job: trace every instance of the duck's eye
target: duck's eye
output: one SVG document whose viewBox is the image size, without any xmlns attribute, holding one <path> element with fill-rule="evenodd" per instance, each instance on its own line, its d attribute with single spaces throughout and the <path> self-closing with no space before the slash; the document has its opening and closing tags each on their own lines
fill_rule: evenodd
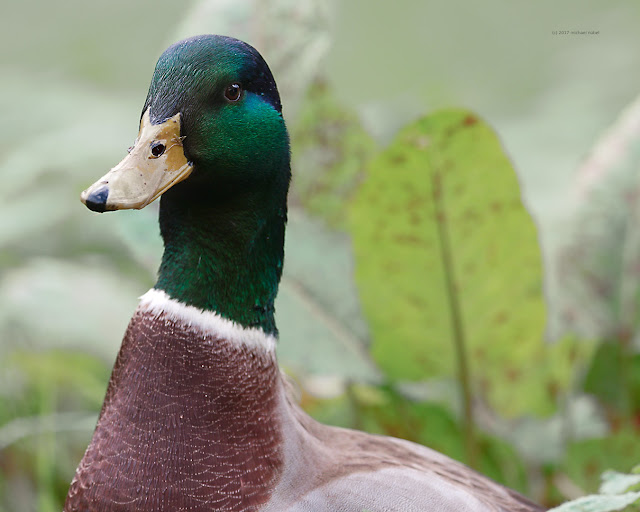
<svg viewBox="0 0 640 512">
<path fill-rule="evenodd" d="M 151 145 L 151 152 L 153 156 L 153 157 L 157 158 L 164 154 L 166 148 L 165 145 L 159 142 L 156 142 Z"/>
<path fill-rule="evenodd" d="M 241 86 L 237 83 L 233 83 L 227 87 L 224 94 L 226 99 L 231 102 L 235 102 L 239 100 L 242 92 Z"/>
</svg>

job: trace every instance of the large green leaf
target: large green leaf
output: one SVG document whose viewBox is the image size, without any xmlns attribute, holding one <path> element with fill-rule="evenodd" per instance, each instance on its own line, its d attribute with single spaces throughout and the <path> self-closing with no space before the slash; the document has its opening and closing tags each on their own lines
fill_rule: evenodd
<svg viewBox="0 0 640 512">
<path fill-rule="evenodd" d="M 419 120 L 402 131 L 383 154 L 373 162 L 352 206 L 351 224 L 356 258 L 356 276 L 364 309 L 371 326 L 374 357 L 391 379 L 417 379 L 454 374 L 454 343 L 456 336 L 465 340 L 475 389 L 503 412 L 512 414 L 524 411 L 550 412 L 556 391 L 568 385 L 571 360 L 578 355 L 569 339 L 551 348 L 542 342 L 545 320 L 540 253 L 535 225 L 522 204 L 517 178 L 494 133 L 486 124 L 467 111 L 443 111 Z"/>
</svg>

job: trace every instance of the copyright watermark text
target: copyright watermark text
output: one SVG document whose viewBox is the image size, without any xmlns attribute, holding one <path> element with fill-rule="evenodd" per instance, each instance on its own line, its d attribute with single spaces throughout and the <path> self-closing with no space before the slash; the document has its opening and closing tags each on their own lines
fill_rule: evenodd
<svg viewBox="0 0 640 512">
<path fill-rule="evenodd" d="M 599 35 L 601 31 L 597 30 L 551 30 L 551 34 L 555 36 L 558 35 Z"/>
</svg>

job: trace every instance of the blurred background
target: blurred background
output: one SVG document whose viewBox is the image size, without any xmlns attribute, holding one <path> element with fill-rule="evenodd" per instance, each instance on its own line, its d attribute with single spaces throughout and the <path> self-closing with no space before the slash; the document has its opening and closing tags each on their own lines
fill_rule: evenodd
<svg viewBox="0 0 640 512">
<path fill-rule="evenodd" d="M 321 421 L 407 438 L 433 447 L 550 506 L 595 490 L 604 469 L 627 471 L 640 461 L 640 340 L 639 336 L 640 246 L 637 167 L 640 161 L 640 4 L 633 0 L 605 3 L 588 0 L 559 2 L 400 0 L 391 3 L 360 0 L 236 0 L 56 2 L 34 1 L 5 3 L 0 21 L 0 506 L 0 511 L 58 511 L 92 432 L 122 335 L 139 297 L 153 284 L 162 249 L 157 226 L 157 204 L 140 211 L 98 216 L 80 205 L 79 193 L 121 159 L 136 136 L 139 117 L 156 59 L 169 44 L 193 34 L 218 33 L 238 37 L 257 47 L 275 72 L 292 141 L 293 173 L 285 272 L 276 308 L 280 333 L 279 360 L 298 385 L 303 406 Z M 509 328 L 477 333 L 467 325 L 468 355 L 454 348 L 446 307 L 442 332 L 406 321 L 395 338 L 380 321 L 390 304 L 370 298 L 387 292 L 370 284 L 386 280 L 367 234 L 367 184 L 385 170 L 385 148 L 406 149 L 399 129 L 427 115 L 427 129 L 437 134 L 449 121 L 443 107 L 479 117 L 498 135 L 500 146 L 488 127 L 476 143 L 487 150 L 486 173 L 460 174 L 460 181 L 483 197 L 516 173 L 510 192 L 518 203 L 516 228 L 502 226 L 499 212 L 473 226 L 483 241 L 513 240 L 509 271 L 486 267 L 492 282 L 473 285 L 491 291 L 482 303 L 515 317 Z M 418 303 L 447 303 L 446 290 L 431 286 L 424 278 L 431 295 Z M 478 318 L 490 314 L 464 305 L 470 285 L 460 291 L 464 314 Z M 414 364 L 423 353 L 439 353 L 442 365 Z M 475 153 L 451 156 L 473 168 Z M 519 282 L 528 284 L 526 301 L 514 291 Z M 469 367 L 461 373 L 456 362 L 466 357 Z M 401 290 L 393 306 L 404 310 Z M 453 257 L 467 249 L 453 245 Z"/>
</svg>

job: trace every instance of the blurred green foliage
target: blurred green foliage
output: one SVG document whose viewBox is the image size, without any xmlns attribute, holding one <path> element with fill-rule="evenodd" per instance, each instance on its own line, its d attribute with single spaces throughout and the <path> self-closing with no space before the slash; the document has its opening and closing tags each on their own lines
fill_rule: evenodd
<svg viewBox="0 0 640 512">
<path fill-rule="evenodd" d="M 335 98 L 328 83 L 316 80 L 310 87 L 299 116 L 291 134 L 291 143 L 296 150 L 292 156 L 292 168 L 296 170 L 295 185 L 289 203 L 302 205 L 312 215 L 321 216 L 331 227 L 345 229 L 349 199 L 353 194 L 367 162 L 373 157 L 377 148 L 373 138 L 365 131 L 354 112 L 350 111 Z"/>
<path fill-rule="evenodd" d="M 623 104 L 622 82 L 610 82 L 604 67 L 617 47 L 615 39 L 599 40 L 607 59 L 591 59 L 592 67 L 557 74 L 558 67 L 584 52 L 575 43 L 559 52 L 543 12 L 530 12 L 535 44 L 512 36 L 513 51 L 500 62 L 473 62 L 465 51 L 464 30 L 477 35 L 472 45 L 495 53 L 504 45 L 498 37 L 485 37 L 485 25 L 463 20 L 453 26 L 426 12 L 433 4 L 406 0 L 394 12 L 408 16 L 421 33 L 450 42 L 449 48 L 410 40 L 407 25 L 358 1 L 342 4 L 312 0 L 200 0 L 177 15 L 174 3 L 159 0 L 153 6 L 116 1 L 100 13 L 75 0 L 64 10 L 47 3 L 36 20 L 30 8 L 13 3 L 2 21 L 5 35 L 23 46 L 3 44 L 0 104 L 4 118 L 0 140 L 0 414 L 0 511 L 59 511 L 74 469 L 89 441 L 118 345 L 138 297 L 152 285 L 161 252 L 155 209 L 95 216 L 78 204 L 78 193 L 118 160 L 133 139 L 153 62 L 165 46 L 179 38 L 202 32 L 226 33 L 249 41 L 264 54 L 278 80 L 291 137 L 294 172 L 284 274 L 276 308 L 280 331 L 279 360 L 300 383 L 303 406 L 322 421 L 415 440 L 469 463 L 466 423 L 473 422 L 478 470 L 549 505 L 597 490 L 604 469 L 627 471 L 640 460 L 637 438 L 640 425 L 638 231 L 638 110 L 634 103 L 611 125 L 574 177 L 569 172 Z M 451 291 L 460 307 L 473 416 L 466 419 L 451 327 Z M 625 506 L 634 499 L 625 488 L 567 510 L 605 510 L 612 494 Z M 449 289 L 438 230 L 446 217 L 454 287 Z M 489 123 L 465 108 L 430 113 L 436 104 L 471 104 Z M 506 6 L 489 2 L 479 14 L 489 24 Z M 602 22 L 617 27 L 635 17 L 622 9 Z M 586 77 L 603 91 L 595 108 L 579 102 L 592 97 Z M 383 31 L 362 21 L 367 10 L 385 21 Z M 537 109 L 548 115 L 522 129 L 521 119 Z M 575 12 L 554 2 L 559 21 L 566 23 Z M 545 96 L 533 96 L 532 89 L 557 79 Z M 458 16 L 450 5 L 433 3 L 443 16 Z M 523 182 L 526 205 L 536 213 L 537 230 L 521 202 Z M 539 240 L 555 242 L 544 246 L 545 297 Z M 25 24 L 11 21 L 12 11 L 25 16 Z M 574 116 L 566 116 L 559 106 L 574 105 Z M 543 341 L 545 324 L 557 343 Z M 525 153 L 523 140 L 534 140 L 533 149 Z M 557 220 L 560 203 L 567 217 Z M 566 131 L 561 141 L 552 127 Z M 389 137 L 405 125 L 389 145 Z"/>
</svg>

